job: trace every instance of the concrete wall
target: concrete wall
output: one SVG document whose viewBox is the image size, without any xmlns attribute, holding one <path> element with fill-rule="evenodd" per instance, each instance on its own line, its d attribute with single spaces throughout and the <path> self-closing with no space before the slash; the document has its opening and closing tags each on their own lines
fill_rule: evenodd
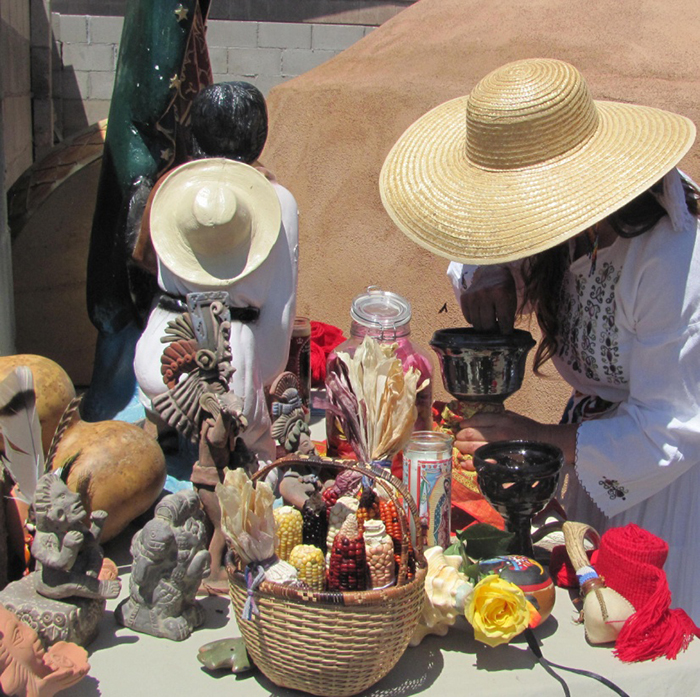
<svg viewBox="0 0 700 697">
<path fill-rule="evenodd" d="M 5 183 L 7 189 L 32 162 L 32 131 L 30 71 L 30 23 L 29 4 L 24 0 L 3 0 L 0 4 L 0 13 L 2 44 L 0 66 L 2 90 L 2 108 L 4 131 Z"/>
<path fill-rule="evenodd" d="M 215 81 L 245 80 L 254 84 L 266 95 L 272 87 L 309 70 L 330 59 L 372 31 L 375 25 L 349 24 L 336 24 L 328 22 L 285 22 L 209 19 L 207 38 Z M 65 137 L 75 133 L 108 115 L 123 20 L 119 16 L 73 15 L 53 12 L 52 21 L 56 50 L 54 72 L 54 102 L 58 130 Z"/>
<path fill-rule="evenodd" d="M 12 272 L 9 234 L 6 222 L 7 218 L 5 194 L 8 188 L 32 162 L 32 127 L 30 69 L 30 23 L 29 4 L 24 0 L 1 0 L 0 5 L 0 199 L 0 301 L 0 355 L 14 353 L 14 314 L 12 294 Z"/>
</svg>

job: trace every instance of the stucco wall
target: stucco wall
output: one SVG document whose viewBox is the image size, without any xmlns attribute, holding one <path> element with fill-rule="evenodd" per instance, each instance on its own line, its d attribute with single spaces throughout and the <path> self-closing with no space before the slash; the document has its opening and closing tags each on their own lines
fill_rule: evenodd
<svg viewBox="0 0 700 697">
<path fill-rule="evenodd" d="M 32 161 L 30 62 L 30 33 L 29 6 L 26 0 L 3 0 L 0 4 L 0 14 L 2 43 L 0 64 L 2 91 L 2 109 L 4 134 L 5 184 L 8 188 Z"/>
</svg>

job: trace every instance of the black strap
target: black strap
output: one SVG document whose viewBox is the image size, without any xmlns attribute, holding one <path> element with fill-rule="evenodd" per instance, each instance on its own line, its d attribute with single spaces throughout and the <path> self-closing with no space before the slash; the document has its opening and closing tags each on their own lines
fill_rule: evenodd
<svg viewBox="0 0 700 697">
<path fill-rule="evenodd" d="M 622 697 L 631 697 L 611 681 L 604 677 L 592 672 L 568 667 L 553 663 L 544 658 L 532 629 L 528 628 L 524 633 L 530 649 L 536 657 L 541 666 L 554 678 L 561 683 L 566 697 L 570 697 L 570 692 L 568 686 L 564 680 L 554 672 L 553 667 L 597 680 L 614 692 Z"/>
<path fill-rule="evenodd" d="M 161 292 L 158 299 L 158 305 L 160 308 L 170 312 L 183 313 L 188 312 L 186 300 L 183 296 L 179 296 L 162 291 Z M 231 320 L 247 324 L 256 321 L 259 317 L 260 313 L 260 309 L 252 306 L 240 307 L 229 307 Z"/>
</svg>

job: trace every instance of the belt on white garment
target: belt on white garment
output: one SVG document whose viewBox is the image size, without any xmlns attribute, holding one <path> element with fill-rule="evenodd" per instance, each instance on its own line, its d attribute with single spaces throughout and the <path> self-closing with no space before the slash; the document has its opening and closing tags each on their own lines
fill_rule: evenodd
<svg viewBox="0 0 700 697">
<path fill-rule="evenodd" d="M 165 311 L 183 313 L 188 312 L 188 308 L 185 296 L 180 296 L 161 291 L 158 300 L 158 306 Z M 240 307 L 229 306 L 231 320 L 246 323 L 250 323 L 256 321 L 259 317 L 260 313 L 260 309 L 252 306 Z"/>
</svg>

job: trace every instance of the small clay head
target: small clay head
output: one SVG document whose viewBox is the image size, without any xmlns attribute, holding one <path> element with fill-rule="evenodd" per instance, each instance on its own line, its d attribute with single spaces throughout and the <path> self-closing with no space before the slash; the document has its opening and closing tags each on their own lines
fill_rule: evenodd
<svg viewBox="0 0 700 697">
<path fill-rule="evenodd" d="M 147 522 L 141 532 L 141 543 L 144 551 L 148 557 L 154 560 L 159 560 L 167 558 L 175 548 L 175 538 L 171 528 L 166 521 L 155 518 Z"/>
<path fill-rule="evenodd" d="M 52 473 L 44 474 L 39 480 L 35 493 L 34 507 L 37 526 L 40 530 L 68 530 L 81 523 L 86 518 L 86 511 L 82 504 L 80 495 L 70 490 L 61 478 Z"/>
<path fill-rule="evenodd" d="M 250 164 L 256 160 L 262 151 L 267 137 L 268 123 L 266 103 L 263 94 L 252 84 L 245 82 L 225 82 L 208 86 L 199 92 L 193 101 L 191 111 L 192 154 L 196 158 L 224 157 Z"/>
<path fill-rule="evenodd" d="M 157 504 L 155 512 L 155 518 L 166 521 L 172 525 L 178 527 L 184 524 L 186 520 L 196 514 L 200 507 L 199 498 L 196 492 L 188 489 L 184 489 L 172 494 L 167 495 Z"/>
</svg>

